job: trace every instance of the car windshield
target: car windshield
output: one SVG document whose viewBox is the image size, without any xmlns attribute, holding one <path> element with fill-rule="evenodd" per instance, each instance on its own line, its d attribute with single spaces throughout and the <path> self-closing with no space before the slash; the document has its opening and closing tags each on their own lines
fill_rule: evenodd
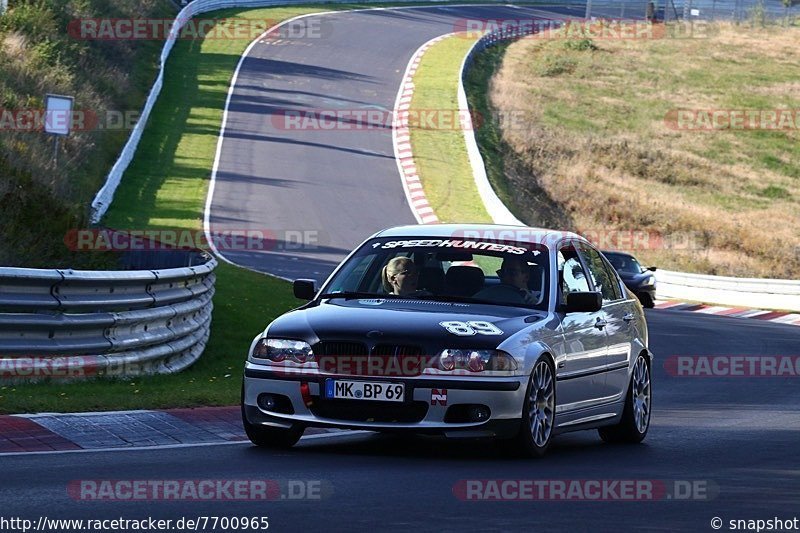
<svg viewBox="0 0 800 533">
<path fill-rule="evenodd" d="M 531 308 L 547 310 L 549 291 L 549 255 L 546 247 L 542 244 L 449 238 L 386 238 L 370 240 L 355 252 L 322 290 L 322 297 L 345 297 L 362 298 L 369 297 L 402 298 L 470 302 Z"/>
<path fill-rule="evenodd" d="M 623 254 L 607 253 L 604 254 L 615 269 L 619 272 L 638 274 L 642 272 L 642 268 L 638 262 L 634 257 Z"/>
</svg>

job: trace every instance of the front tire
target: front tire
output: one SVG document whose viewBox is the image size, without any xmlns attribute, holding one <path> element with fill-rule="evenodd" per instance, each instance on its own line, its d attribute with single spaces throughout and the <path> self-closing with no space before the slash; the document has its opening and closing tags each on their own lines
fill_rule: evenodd
<svg viewBox="0 0 800 533">
<path fill-rule="evenodd" d="M 536 361 L 528 386 L 524 403 L 520 431 L 515 440 L 515 448 L 527 456 L 534 457 L 540 457 L 545 454 L 551 443 L 555 426 L 555 409 L 556 405 L 555 384 L 555 373 L 552 361 L 543 355 Z"/>
<path fill-rule="evenodd" d="M 650 293 L 644 292 L 638 295 L 640 302 L 644 308 L 654 308 L 655 304 L 653 296 Z"/>
<path fill-rule="evenodd" d="M 608 443 L 640 443 L 646 436 L 649 428 L 652 400 L 652 392 L 650 378 L 650 366 L 645 356 L 639 355 L 634 366 L 622 416 L 620 423 L 616 425 L 599 428 L 598 432 L 602 440 Z"/>
</svg>

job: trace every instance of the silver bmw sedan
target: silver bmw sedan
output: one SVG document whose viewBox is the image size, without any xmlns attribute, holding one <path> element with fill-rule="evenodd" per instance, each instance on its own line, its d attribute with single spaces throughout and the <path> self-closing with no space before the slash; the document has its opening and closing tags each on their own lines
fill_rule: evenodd
<svg viewBox="0 0 800 533">
<path fill-rule="evenodd" d="M 651 363 L 647 329 L 642 307 L 603 255 L 587 241 L 574 233 L 510 226 L 478 225 L 416 225 L 391 228 L 373 235 L 353 251 L 318 289 L 313 280 L 295 280 L 294 294 L 308 303 L 277 318 L 255 337 L 248 353 L 242 390 L 242 422 L 251 441 L 258 446 L 294 446 L 307 426 L 441 434 L 450 437 L 493 437 L 507 440 L 516 450 L 531 456 L 543 456 L 556 434 L 595 428 L 605 442 L 640 442 L 647 436 L 651 413 Z"/>
</svg>

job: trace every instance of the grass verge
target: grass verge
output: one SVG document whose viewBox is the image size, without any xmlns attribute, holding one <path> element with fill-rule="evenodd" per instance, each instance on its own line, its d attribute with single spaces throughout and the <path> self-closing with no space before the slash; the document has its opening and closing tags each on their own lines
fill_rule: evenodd
<svg viewBox="0 0 800 533">
<path fill-rule="evenodd" d="M 504 141 L 501 126 L 505 119 L 489 102 L 492 76 L 501 64 L 508 45 L 500 45 L 490 48 L 475 56 L 464 80 L 469 107 L 474 118 L 474 132 L 490 184 L 501 201 L 520 219 L 532 226 L 564 227 L 564 221 L 541 190 L 528 191 L 523 202 L 518 192 L 520 185 L 515 165 L 507 156 L 511 149 Z M 411 140 L 415 163 L 428 200 L 439 218 L 444 222 L 493 222 L 478 193 L 466 149 L 463 131 L 446 123 L 439 127 L 424 127 L 425 122 L 420 118 L 420 125 L 411 127 Z M 458 113 L 457 88 L 461 63 L 475 40 L 454 36 L 433 45 L 425 52 L 414 80 L 415 88 L 410 111 L 422 117 L 426 114 L 448 118 Z"/>
<path fill-rule="evenodd" d="M 476 55 L 465 77 L 465 89 L 469 106 L 473 113 L 486 118 L 475 133 L 488 179 L 498 197 L 517 218 L 534 227 L 544 227 L 561 228 L 569 227 L 569 221 L 564 218 L 545 191 L 538 188 L 535 181 L 520 179 L 523 174 L 517 160 L 510 155 L 514 153 L 504 139 L 502 124 L 513 123 L 519 118 L 515 109 L 504 119 L 502 112 L 493 107 L 490 100 L 493 75 L 501 65 L 508 47 L 508 43 L 502 43 L 487 49 Z"/>
<path fill-rule="evenodd" d="M 459 36 L 452 36 L 435 44 L 425 52 L 413 80 L 415 85 L 410 110 L 410 138 L 416 167 L 427 198 L 441 222 L 492 222 L 481 200 L 474 179 L 466 148 L 463 131 L 458 121 L 459 111 L 457 91 L 461 62 L 475 41 Z"/>
</svg>

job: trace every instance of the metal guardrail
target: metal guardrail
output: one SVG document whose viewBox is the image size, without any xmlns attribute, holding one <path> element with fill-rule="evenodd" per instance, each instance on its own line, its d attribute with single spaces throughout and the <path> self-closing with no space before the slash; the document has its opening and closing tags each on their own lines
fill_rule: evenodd
<svg viewBox="0 0 800 533">
<path fill-rule="evenodd" d="M 657 284 L 657 294 L 659 298 L 688 300 L 725 305 L 786 310 L 800 312 L 800 280 L 741 278 L 696 274 L 659 270 L 655 273 Z"/>
<path fill-rule="evenodd" d="M 26 381 L 49 376 L 59 377 L 132 376 L 146 374 L 179 372 L 195 362 L 201 355 L 209 336 L 217 261 L 209 257 L 205 263 L 196 266 L 155 270 L 123 271 L 97 271 L 55 270 L 0 267 L 0 372 L 5 382 Z"/>
</svg>

